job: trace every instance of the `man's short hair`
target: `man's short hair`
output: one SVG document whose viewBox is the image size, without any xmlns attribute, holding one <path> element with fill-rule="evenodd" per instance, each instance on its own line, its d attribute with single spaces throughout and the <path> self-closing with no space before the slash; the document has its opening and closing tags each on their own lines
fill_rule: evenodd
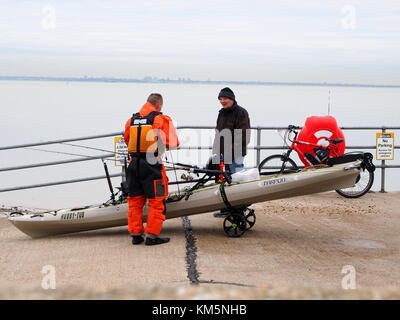
<svg viewBox="0 0 400 320">
<path fill-rule="evenodd" d="M 151 93 L 148 98 L 147 101 L 151 103 L 151 104 L 155 106 L 158 103 L 163 103 L 163 98 L 161 94 L 157 93 Z"/>
</svg>

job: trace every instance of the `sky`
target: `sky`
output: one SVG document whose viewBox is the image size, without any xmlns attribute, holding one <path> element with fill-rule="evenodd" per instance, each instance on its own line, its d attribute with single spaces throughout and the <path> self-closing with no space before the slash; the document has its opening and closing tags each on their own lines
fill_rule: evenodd
<svg viewBox="0 0 400 320">
<path fill-rule="evenodd" d="M 0 75 L 39 76 L 75 76 L 142 78 L 147 76 L 175 79 L 184 77 L 199 80 L 329 82 L 377 84 L 400 84 L 400 1 L 396 0 L 325 0 L 240 1 L 234 0 L 149 0 L 143 1 L 113 0 L 48 0 L 44 1 L 0 0 Z"/>
</svg>

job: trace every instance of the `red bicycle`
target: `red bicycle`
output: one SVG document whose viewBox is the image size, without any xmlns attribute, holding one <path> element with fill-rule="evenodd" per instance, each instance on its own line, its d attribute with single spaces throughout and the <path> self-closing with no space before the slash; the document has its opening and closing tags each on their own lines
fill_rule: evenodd
<svg viewBox="0 0 400 320">
<path fill-rule="evenodd" d="M 276 175 L 297 172 L 300 170 L 294 160 L 290 158 L 290 155 L 294 149 L 298 154 L 306 159 L 305 167 L 320 165 L 325 165 L 329 164 L 330 160 L 342 156 L 339 152 L 338 144 L 342 143 L 344 139 L 331 139 L 325 138 L 326 145 L 315 144 L 304 141 L 297 140 L 298 133 L 296 130 L 302 128 L 290 125 L 285 133 L 284 141 L 287 146 L 287 141 L 291 141 L 291 145 L 286 153 L 272 155 L 264 159 L 260 164 L 258 168 L 261 175 Z M 349 188 L 336 190 L 337 193 L 347 198 L 358 198 L 365 194 L 371 189 L 374 179 L 374 174 L 373 170 L 366 170 L 365 166 L 358 176 L 355 185 Z M 302 153 L 304 152 L 298 147 L 300 145 L 306 145 L 312 147 L 315 153 L 315 155 L 309 152 Z M 353 153 L 348 153 L 345 155 L 363 155 L 358 152 Z"/>
</svg>

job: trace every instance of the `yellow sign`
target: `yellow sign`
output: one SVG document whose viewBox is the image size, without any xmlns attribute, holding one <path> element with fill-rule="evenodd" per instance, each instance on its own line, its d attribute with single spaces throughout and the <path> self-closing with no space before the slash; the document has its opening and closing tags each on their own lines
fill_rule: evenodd
<svg viewBox="0 0 400 320">
<path fill-rule="evenodd" d="M 394 133 L 390 133 L 382 132 L 380 133 L 376 133 L 376 159 L 379 160 L 394 160 Z"/>
<path fill-rule="evenodd" d="M 125 143 L 124 137 L 120 136 L 116 137 L 114 137 L 114 142 L 115 162 L 115 166 L 124 166 L 125 160 L 128 156 L 128 148 L 126 144 Z"/>
</svg>

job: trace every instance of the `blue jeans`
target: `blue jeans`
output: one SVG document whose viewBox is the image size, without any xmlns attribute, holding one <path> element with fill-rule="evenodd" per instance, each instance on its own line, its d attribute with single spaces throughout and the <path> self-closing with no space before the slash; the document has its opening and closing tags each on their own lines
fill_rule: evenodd
<svg viewBox="0 0 400 320">
<path fill-rule="evenodd" d="M 234 159 L 232 163 L 233 164 L 228 164 L 225 166 L 228 166 L 232 174 L 237 172 L 243 169 L 244 167 L 244 157 L 239 157 L 235 159 Z"/>
</svg>

